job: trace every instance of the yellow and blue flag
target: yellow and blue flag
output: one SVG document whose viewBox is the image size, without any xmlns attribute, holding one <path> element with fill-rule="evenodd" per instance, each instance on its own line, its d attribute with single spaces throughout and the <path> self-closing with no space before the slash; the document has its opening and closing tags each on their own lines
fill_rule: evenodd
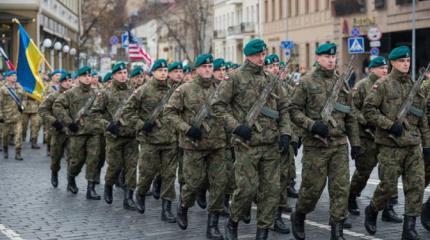
<svg viewBox="0 0 430 240">
<path fill-rule="evenodd" d="M 19 45 L 18 57 L 17 70 L 17 77 L 18 81 L 25 90 L 29 96 L 38 101 L 42 101 L 42 92 L 44 85 L 38 73 L 41 64 L 44 57 L 34 42 L 30 37 L 22 25 L 18 23 Z"/>
</svg>

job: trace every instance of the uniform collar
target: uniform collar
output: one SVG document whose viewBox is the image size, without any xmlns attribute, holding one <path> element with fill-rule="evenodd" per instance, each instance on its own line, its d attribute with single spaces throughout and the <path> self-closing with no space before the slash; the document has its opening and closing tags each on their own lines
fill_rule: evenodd
<svg viewBox="0 0 430 240">
<path fill-rule="evenodd" d="M 393 78 L 399 81 L 400 82 L 406 82 L 410 80 L 410 78 L 408 74 L 407 73 L 403 73 L 398 70 L 395 68 L 393 68 L 390 74 L 391 78 Z"/>
<path fill-rule="evenodd" d="M 368 77 L 371 82 L 372 80 L 372 83 L 376 82 L 379 78 L 376 74 L 372 73 L 370 73 Z"/>
<path fill-rule="evenodd" d="M 91 90 L 92 88 L 91 84 L 86 85 L 81 83 L 79 83 L 79 88 L 82 89 L 83 92 L 87 92 Z"/>
<path fill-rule="evenodd" d="M 168 87 L 168 79 L 164 80 L 165 81 L 160 81 L 154 78 L 152 80 L 151 78 L 151 83 L 157 88 L 163 89 Z"/>
<path fill-rule="evenodd" d="M 334 76 L 334 70 L 328 70 L 323 68 L 319 65 L 317 63 L 317 67 L 316 65 L 314 72 L 314 75 L 325 78 L 330 78 Z"/>
<path fill-rule="evenodd" d="M 120 82 L 115 80 L 111 80 L 113 81 L 112 86 L 116 89 L 122 90 L 127 89 L 127 82 Z"/>
<path fill-rule="evenodd" d="M 197 75 L 195 80 L 196 82 L 197 83 L 204 88 L 209 88 L 213 82 L 213 79 L 211 78 L 202 78 L 201 76 Z"/>
<path fill-rule="evenodd" d="M 259 66 L 253 63 L 248 60 L 246 60 L 243 66 L 243 69 L 246 71 L 250 72 L 254 74 L 258 74 L 262 75 L 263 73 L 263 66 Z"/>
</svg>

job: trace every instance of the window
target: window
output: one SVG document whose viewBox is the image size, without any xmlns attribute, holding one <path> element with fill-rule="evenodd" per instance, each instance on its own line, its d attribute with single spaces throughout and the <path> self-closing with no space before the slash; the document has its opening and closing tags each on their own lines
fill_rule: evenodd
<svg viewBox="0 0 430 240">
<path fill-rule="evenodd" d="M 271 14 L 272 14 L 272 18 L 271 18 L 273 22 L 275 20 L 276 10 L 276 0 L 272 0 L 271 3 L 272 7 L 271 5 L 272 9 Z"/>
<path fill-rule="evenodd" d="M 287 17 L 291 17 L 292 15 L 292 3 L 291 1 L 293 0 L 287 0 Z"/>
<path fill-rule="evenodd" d="M 305 11 L 304 9 L 305 14 L 308 14 L 309 12 L 309 0 L 305 0 Z"/>
<path fill-rule="evenodd" d="M 265 22 L 268 22 L 269 8 L 268 4 L 268 0 L 265 0 L 264 4 L 266 5 L 264 6 L 265 12 Z"/>
<path fill-rule="evenodd" d="M 251 6 L 251 11 L 250 16 L 251 14 L 250 22 L 254 22 L 253 23 L 255 22 L 254 15 L 255 11 L 254 13 L 255 9 L 254 6 Z"/>
<path fill-rule="evenodd" d="M 283 17 L 283 0 L 279 0 L 279 8 L 278 6 L 279 12 L 279 19 L 282 19 Z"/>
<path fill-rule="evenodd" d="M 318 12 L 319 10 L 319 0 L 314 0 L 314 6 L 315 12 Z"/>
<path fill-rule="evenodd" d="M 326 0 L 325 3 L 325 10 L 329 10 L 330 4 L 330 0 Z"/>
<path fill-rule="evenodd" d="M 299 0 L 295 0 L 295 16 L 298 16 L 299 14 Z"/>
</svg>

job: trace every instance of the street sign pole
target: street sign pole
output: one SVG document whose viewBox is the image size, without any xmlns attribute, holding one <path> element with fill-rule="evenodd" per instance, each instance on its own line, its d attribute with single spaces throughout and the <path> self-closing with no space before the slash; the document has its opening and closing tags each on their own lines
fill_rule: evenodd
<svg viewBox="0 0 430 240">
<path fill-rule="evenodd" d="M 413 10 L 412 19 L 412 71 L 412 79 L 413 81 L 417 80 L 415 78 L 416 60 L 416 0 L 413 0 L 412 5 L 412 12 Z"/>
</svg>

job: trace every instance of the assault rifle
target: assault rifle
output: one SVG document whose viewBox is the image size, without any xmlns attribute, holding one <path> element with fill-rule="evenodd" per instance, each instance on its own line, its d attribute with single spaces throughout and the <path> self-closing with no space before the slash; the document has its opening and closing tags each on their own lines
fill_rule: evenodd
<svg viewBox="0 0 430 240">
<path fill-rule="evenodd" d="M 169 90 L 166 95 L 164 95 L 160 102 L 155 108 L 148 119 L 147 122 L 153 124 L 155 123 L 159 128 L 161 125 L 157 120 L 157 119 L 163 110 L 165 104 L 166 104 L 170 97 L 178 86 L 180 85 L 178 84 L 174 84 Z"/>
</svg>

